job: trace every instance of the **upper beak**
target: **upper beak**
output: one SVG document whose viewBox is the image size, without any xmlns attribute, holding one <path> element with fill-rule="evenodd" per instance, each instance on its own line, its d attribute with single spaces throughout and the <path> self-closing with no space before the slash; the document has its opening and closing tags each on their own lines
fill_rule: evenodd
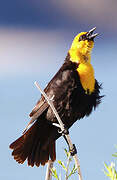
<svg viewBox="0 0 117 180">
<path fill-rule="evenodd" d="M 95 27 L 88 32 L 87 33 L 87 40 L 94 40 L 94 38 L 98 35 L 100 34 L 97 33 L 93 34 L 94 30 L 95 32 L 96 27 Z"/>
</svg>

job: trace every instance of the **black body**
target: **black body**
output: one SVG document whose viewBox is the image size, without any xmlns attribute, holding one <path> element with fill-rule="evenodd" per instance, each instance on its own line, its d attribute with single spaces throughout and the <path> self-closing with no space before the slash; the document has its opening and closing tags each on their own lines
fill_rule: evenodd
<svg viewBox="0 0 117 180">
<path fill-rule="evenodd" d="M 66 127 L 70 128 L 75 121 L 89 115 L 96 106 L 101 102 L 100 89 L 101 87 L 95 79 L 95 89 L 93 93 L 89 95 L 88 89 L 86 93 L 81 84 L 79 75 L 77 69 L 79 64 L 71 62 L 69 58 L 70 58 L 69 54 L 68 54 L 63 65 L 57 73 L 49 83 L 45 89 L 46 94 L 50 97 L 54 96 L 53 102 L 55 107 L 61 118 Z M 33 116 L 37 111 L 41 113 L 40 114 L 36 121 L 29 130 L 26 131 L 24 135 L 23 135 L 9 146 L 13 149 L 13 153 L 14 159 L 20 163 L 23 163 L 28 158 L 28 165 L 34 166 L 34 164 L 38 166 L 41 164 L 44 165 L 48 161 L 49 157 L 53 160 L 57 159 L 56 158 L 55 147 L 55 140 L 62 135 L 58 132 L 58 128 L 52 125 L 52 123 L 57 121 L 51 109 L 46 102 L 42 96 L 36 105 L 40 108 L 35 107 L 33 111 L 31 112 L 30 116 Z"/>
</svg>

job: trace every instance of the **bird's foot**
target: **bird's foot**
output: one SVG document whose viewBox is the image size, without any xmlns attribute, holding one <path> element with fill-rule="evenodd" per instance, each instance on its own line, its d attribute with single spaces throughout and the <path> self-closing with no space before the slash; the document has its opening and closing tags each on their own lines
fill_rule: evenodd
<svg viewBox="0 0 117 180">
<path fill-rule="evenodd" d="M 55 127 L 61 128 L 59 124 L 57 123 L 52 123 L 52 125 L 57 126 Z"/>
<path fill-rule="evenodd" d="M 59 128 L 60 128 L 60 130 L 57 131 L 64 136 L 69 134 L 69 132 L 68 128 L 64 125 L 63 131 L 62 129 L 61 131 L 61 127 L 58 123 L 53 123 L 51 124 Z"/>
<path fill-rule="evenodd" d="M 74 143 L 72 148 L 70 148 L 70 152 L 71 156 L 75 156 L 73 155 L 77 154 L 77 150 L 75 145 Z"/>
<path fill-rule="evenodd" d="M 64 130 L 63 128 L 62 133 L 63 137 L 64 135 L 68 135 L 69 133 L 69 132 L 68 128 L 64 125 Z"/>
<path fill-rule="evenodd" d="M 62 130 L 58 131 L 60 133 L 64 136 L 69 134 L 69 132 L 68 128 L 64 125 L 64 128 Z"/>
</svg>

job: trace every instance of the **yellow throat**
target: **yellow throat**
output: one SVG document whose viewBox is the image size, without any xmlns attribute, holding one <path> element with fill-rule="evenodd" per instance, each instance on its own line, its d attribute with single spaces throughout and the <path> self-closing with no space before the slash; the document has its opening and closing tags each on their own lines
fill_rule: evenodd
<svg viewBox="0 0 117 180">
<path fill-rule="evenodd" d="M 81 83 L 83 88 L 84 89 L 86 94 L 88 93 L 90 94 L 94 91 L 95 87 L 95 82 L 94 71 L 93 67 L 90 62 L 91 62 L 91 51 L 93 47 L 94 43 L 93 41 L 89 41 L 87 40 L 83 41 L 79 41 L 79 37 L 83 34 L 86 32 L 84 32 L 79 34 L 75 37 L 75 38 L 69 51 L 70 56 L 70 60 L 73 62 L 75 62 L 79 64 L 77 69 L 78 75 L 79 73 Z"/>
<path fill-rule="evenodd" d="M 77 69 L 77 70 L 79 74 L 81 83 L 83 87 L 87 94 L 89 90 L 89 94 L 90 94 L 94 91 L 95 85 L 94 71 L 92 65 L 89 63 L 83 63 L 85 64 L 81 63 Z"/>
</svg>

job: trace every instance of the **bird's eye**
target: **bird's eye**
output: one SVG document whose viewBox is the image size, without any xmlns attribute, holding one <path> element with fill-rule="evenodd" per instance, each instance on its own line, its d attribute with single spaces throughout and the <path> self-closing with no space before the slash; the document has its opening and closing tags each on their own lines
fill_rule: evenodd
<svg viewBox="0 0 117 180">
<path fill-rule="evenodd" d="M 82 35 L 79 37 L 79 41 L 83 41 L 86 40 L 86 35 Z"/>
</svg>

